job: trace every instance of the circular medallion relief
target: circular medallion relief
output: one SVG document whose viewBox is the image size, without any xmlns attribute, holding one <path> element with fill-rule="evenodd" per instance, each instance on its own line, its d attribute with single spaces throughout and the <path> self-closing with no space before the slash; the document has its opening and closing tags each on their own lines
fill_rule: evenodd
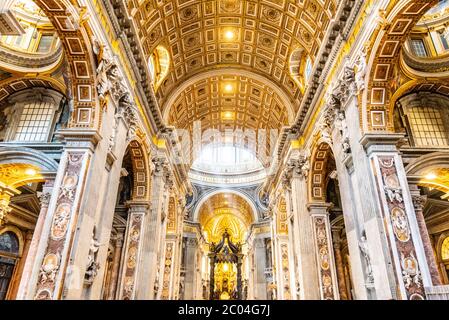
<svg viewBox="0 0 449 320">
<path fill-rule="evenodd" d="M 408 222 L 405 211 L 400 208 L 396 207 L 392 209 L 391 215 L 391 219 L 393 230 L 398 240 L 402 242 L 407 242 L 410 238 L 410 230 Z"/>
</svg>

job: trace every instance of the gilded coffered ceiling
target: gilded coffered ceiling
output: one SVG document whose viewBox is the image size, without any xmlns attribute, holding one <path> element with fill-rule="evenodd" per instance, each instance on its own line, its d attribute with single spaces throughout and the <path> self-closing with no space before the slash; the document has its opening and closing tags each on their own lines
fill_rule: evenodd
<svg viewBox="0 0 449 320">
<path fill-rule="evenodd" d="M 336 10 L 337 0 L 301 0 L 297 1 L 279 0 L 240 1 L 234 0 L 203 1 L 191 0 L 165 1 L 159 0 L 141 1 L 133 0 L 128 2 L 128 10 L 138 30 L 144 51 L 148 59 L 158 45 L 166 46 L 171 56 L 170 72 L 156 92 L 161 106 L 174 88 L 193 75 L 212 69 L 230 66 L 255 72 L 277 83 L 295 105 L 301 98 L 301 90 L 290 74 L 288 62 L 292 52 L 299 48 L 304 49 L 304 56 L 310 55 L 312 59 L 317 55 L 320 45 L 330 21 Z"/>
<path fill-rule="evenodd" d="M 194 121 L 201 121 L 202 129 L 213 128 L 221 131 L 247 128 L 256 129 L 278 129 L 289 124 L 293 116 L 293 110 L 287 110 L 286 101 L 267 84 L 249 77 L 227 74 L 220 76 L 211 76 L 197 81 L 189 85 L 178 94 L 169 105 L 170 109 L 167 113 L 169 124 L 179 128 L 192 130 Z"/>
</svg>

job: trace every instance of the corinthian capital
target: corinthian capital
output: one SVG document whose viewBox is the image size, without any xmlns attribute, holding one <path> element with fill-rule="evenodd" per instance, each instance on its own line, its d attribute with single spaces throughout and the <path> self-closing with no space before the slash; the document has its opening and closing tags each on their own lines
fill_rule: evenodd
<svg viewBox="0 0 449 320">
<path fill-rule="evenodd" d="M 11 206 L 10 208 L 9 205 L 9 201 L 5 199 L 0 199 L 0 226 L 6 222 L 6 218 L 7 214 L 11 212 L 12 210 Z"/>
<path fill-rule="evenodd" d="M 298 177 L 303 179 L 307 178 L 309 173 L 310 167 L 310 153 L 307 151 L 303 151 L 299 156 L 298 158 L 294 158 L 289 160 L 287 164 L 287 172 L 291 172 L 291 176 L 294 177 Z"/>
<path fill-rule="evenodd" d="M 162 157 L 157 157 L 157 156 L 152 158 L 152 162 L 154 167 L 154 171 L 157 173 L 163 173 L 164 171 L 165 166 L 166 168 L 167 163 L 166 159 Z"/>
<path fill-rule="evenodd" d="M 41 207 L 48 207 L 50 201 L 51 195 L 51 193 L 49 192 L 40 192 L 38 195 L 39 200 L 41 205 Z"/>
<path fill-rule="evenodd" d="M 412 200 L 415 210 L 423 210 L 423 208 L 427 200 L 427 196 L 423 195 L 412 195 Z"/>
</svg>

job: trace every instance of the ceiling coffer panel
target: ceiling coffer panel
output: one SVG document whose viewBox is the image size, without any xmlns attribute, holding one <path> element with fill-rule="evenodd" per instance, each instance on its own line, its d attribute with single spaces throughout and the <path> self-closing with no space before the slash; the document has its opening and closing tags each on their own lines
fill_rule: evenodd
<svg viewBox="0 0 449 320">
<path fill-rule="evenodd" d="M 293 49 L 301 46 L 314 60 L 331 18 L 336 13 L 337 0 L 302 0 L 298 1 L 276 0 L 243 1 L 231 0 L 202 1 L 194 0 L 163 1 L 159 0 L 141 1 L 133 0 L 128 2 L 128 10 L 137 27 L 144 51 L 148 58 L 158 45 L 162 45 L 169 50 L 171 57 L 170 72 L 156 92 L 161 106 L 172 90 L 194 74 L 221 66 L 228 66 L 250 70 L 258 73 L 277 83 L 296 106 L 301 99 L 301 90 L 290 75 L 288 61 Z"/>
</svg>

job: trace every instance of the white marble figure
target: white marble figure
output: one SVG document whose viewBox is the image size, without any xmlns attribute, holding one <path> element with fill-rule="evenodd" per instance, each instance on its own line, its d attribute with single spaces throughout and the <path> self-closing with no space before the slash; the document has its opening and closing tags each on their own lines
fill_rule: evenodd
<svg viewBox="0 0 449 320">
<path fill-rule="evenodd" d="M 100 267 L 100 265 L 96 260 L 96 255 L 99 249 L 100 245 L 100 244 L 95 237 L 94 235 L 91 240 L 89 251 L 87 266 L 86 270 L 85 279 L 88 283 L 92 283 L 94 279 L 97 274 Z"/>
<path fill-rule="evenodd" d="M 367 240 L 365 236 L 361 236 L 359 243 L 359 247 L 364 257 L 366 264 L 366 274 L 367 272 L 366 281 L 370 284 L 374 282 L 374 280 L 373 271 L 371 261 L 371 257 L 369 251 Z"/>
<path fill-rule="evenodd" d="M 358 93 L 359 93 L 365 89 L 365 79 L 367 67 L 366 57 L 367 55 L 365 48 L 360 54 L 357 60 L 356 65 L 357 69 L 355 77 L 355 81 L 357 88 Z"/>
<path fill-rule="evenodd" d="M 402 191 L 400 188 L 396 188 L 385 186 L 384 188 L 388 198 L 390 202 L 397 201 L 400 203 L 402 203 L 403 202 Z"/>
</svg>

